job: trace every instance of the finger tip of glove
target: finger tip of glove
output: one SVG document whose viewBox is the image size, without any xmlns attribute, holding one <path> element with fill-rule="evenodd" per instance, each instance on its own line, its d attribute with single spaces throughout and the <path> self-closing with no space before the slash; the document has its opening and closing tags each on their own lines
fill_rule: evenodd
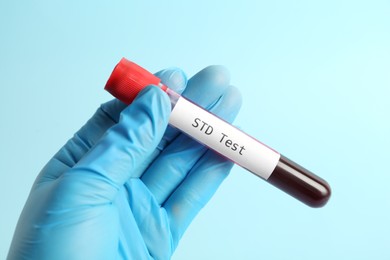
<svg viewBox="0 0 390 260">
<path fill-rule="evenodd" d="M 219 99 L 225 92 L 229 88 L 230 84 L 230 74 L 226 67 L 219 65 L 212 65 L 203 69 L 194 75 L 189 81 L 185 91 L 183 95 L 191 100 L 195 101 L 200 105 L 204 107 L 209 107 Z"/>
<path fill-rule="evenodd" d="M 230 85 L 226 91 L 226 93 L 225 91 L 226 101 L 229 107 L 231 107 L 233 110 L 238 112 L 240 109 L 242 105 L 242 96 L 240 90 L 236 87 L 232 85 Z"/>
<path fill-rule="evenodd" d="M 173 68 L 166 69 L 156 73 L 156 77 L 157 76 L 161 79 L 162 83 L 169 87 L 171 89 L 180 94 L 183 92 L 187 84 L 187 77 L 183 70 L 179 69 L 181 68 L 171 67 Z"/>
<path fill-rule="evenodd" d="M 239 89 L 234 86 L 230 85 L 226 87 L 226 88 L 218 100 L 214 103 L 210 109 L 214 113 L 225 120 L 231 123 L 233 122 L 241 108 L 242 104 L 242 97 L 240 92 Z"/>
<path fill-rule="evenodd" d="M 178 93 L 182 93 L 184 90 L 187 84 L 187 77 L 185 73 L 180 69 L 179 68 L 175 68 L 171 70 L 173 71 L 172 72 L 169 78 L 169 84 L 170 82 L 172 86 L 170 87 Z M 173 85 L 174 87 L 174 88 L 172 87 Z"/>
<path fill-rule="evenodd" d="M 229 85 L 230 79 L 230 73 L 228 69 L 225 66 L 221 65 L 210 65 L 199 72 L 198 74 L 201 75 L 203 79 L 211 83 L 216 86 L 221 86 L 225 87 Z"/>
</svg>

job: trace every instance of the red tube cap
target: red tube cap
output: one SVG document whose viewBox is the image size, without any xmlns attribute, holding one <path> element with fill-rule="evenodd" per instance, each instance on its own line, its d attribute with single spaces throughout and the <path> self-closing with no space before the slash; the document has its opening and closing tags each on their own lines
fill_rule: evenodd
<svg viewBox="0 0 390 260">
<path fill-rule="evenodd" d="M 113 71 L 106 84 L 105 89 L 115 97 L 125 103 L 130 104 L 135 98 L 141 90 L 145 87 L 149 85 L 159 85 L 161 80 L 148 71 L 136 64 L 124 58 L 123 57 L 119 63 L 116 66 Z"/>
</svg>

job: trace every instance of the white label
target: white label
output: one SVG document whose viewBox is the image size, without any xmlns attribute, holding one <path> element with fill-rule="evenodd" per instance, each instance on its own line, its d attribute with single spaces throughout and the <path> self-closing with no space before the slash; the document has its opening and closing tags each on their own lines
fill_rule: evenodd
<svg viewBox="0 0 390 260">
<path fill-rule="evenodd" d="M 280 154 L 221 119 L 196 105 L 181 97 L 178 100 L 171 114 L 169 123 L 180 130 L 211 149 L 226 157 L 232 161 L 262 178 L 268 179 L 275 168 L 280 158 Z"/>
</svg>

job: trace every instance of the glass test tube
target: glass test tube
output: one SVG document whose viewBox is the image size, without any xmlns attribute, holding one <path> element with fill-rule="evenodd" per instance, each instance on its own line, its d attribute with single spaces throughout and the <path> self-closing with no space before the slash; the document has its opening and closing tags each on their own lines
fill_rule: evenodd
<svg viewBox="0 0 390 260">
<path fill-rule="evenodd" d="M 141 90 L 145 87 L 152 84 L 158 86 L 167 93 L 171 101 L 172 106 L 172 110 L 169 121 L 170 125 L 180 130 L 192 138 L 263 179 L 304 203 L 312 207 L 320 207 L 326 204 L 330 197 L 331 193 L 330 187 L 326 181 L 299 165 L 252 137 L 215 115 L 209 112 L 180 95 L 163 84 L 159 78 L 136 64 L 123 58 L 114 69 L 106 85 L 105 89 L 118 99 L 125 103 L 130 104 Z"/>
</svg>

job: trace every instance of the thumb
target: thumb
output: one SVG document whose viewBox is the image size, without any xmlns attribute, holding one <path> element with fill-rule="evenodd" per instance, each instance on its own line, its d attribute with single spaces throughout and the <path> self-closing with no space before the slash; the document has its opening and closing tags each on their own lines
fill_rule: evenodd
<svg viewBox="0 0 390 260">
<path fill-rule="evenodd" d="M 160 141 L 167 126 L 170 112 L 170 102 L 168 96 L 161 91 L 158 87 L 150 86 L 142 90 L 133 103 L 122 111 L 120 117 L 119 122 L 110 128 L 106 133 L 86 155 L 71 169 L 64 173 L 58 181 L 60 192 L 62 194 L 69 194 L 73 203 L 86 205 L 87 204 L 103 203 L 112 202 L 118 191 L 137 169 L 153 152 Z"/>
</svg>

